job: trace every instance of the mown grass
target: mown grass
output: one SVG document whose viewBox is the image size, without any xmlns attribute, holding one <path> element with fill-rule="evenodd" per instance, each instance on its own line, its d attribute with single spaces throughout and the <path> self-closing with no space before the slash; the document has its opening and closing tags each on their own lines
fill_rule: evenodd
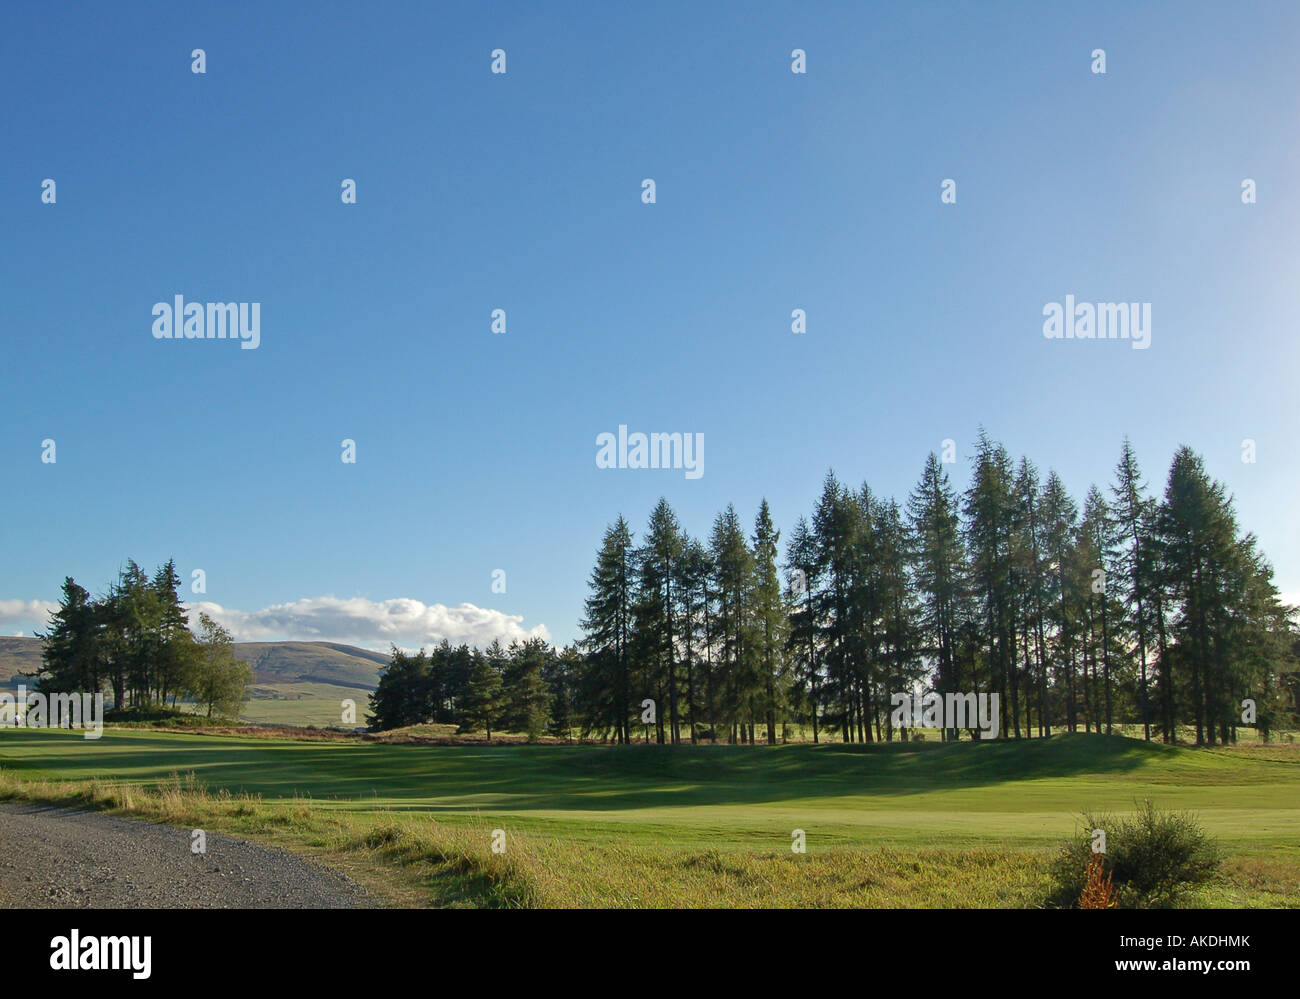
<svg viewBox="0 0 1300 999">
<path fill-rule="evenodd" d="M 256 683 L 250 689 L 250 697 L 239 707 L 240 720 L 248 723 L 261 724 L 330 727 L 353 729 L 355 725 L 342 722 L 342 704 L 344 700 L 352 700 L 363 725 L 369 691 L 331 683 L 298 681 Z"/>
<path fill-rule="evenodd" d="M 354 877 L 390 904 L 411 906 L 708 908 L 713 907 L 1022 907 L 1041 903 L 1047 883 L 1042 851 L 952 850 L 901 850 L 837 851 L 820 855 L 770 852 L 759 854 L 607 843 L 580 846 L 532 835 L 507 833 L 501 853 L 492 851 L 495 829 L 486 821 L 452 824 L 383 811 L 351 813 L 322 809 L 309 800 L 265 801 L 254 795 L 207 791 L 192 775 L 173 776 L 149 786 L 101 781 L 52 781 L 19 777 L 12 771 L 0 769 L 0 801 L 32 801 L 105 811 L 182 827 L 227 832 L 307 854 Z"/>
<path fill-rule="evenodd" d="M 229 832 L 307 853 L 347 872 L 396 905 L 747 907 L 986 907 L 1042 905 L 1047 895 L 1049 858 L 1085 810 L 1125 813 L 1148 797 L 1163 807 L 1190 808 L 1225 847 L 1225 875 L 1186 904 L 1300 906 L 1300 753 L 1288 745 L 1206 751 L 1150 745 L 1117 737 L 1079 736 L 1014 744 L 744 747 L 409 746 L 347 740 L 326 742 L 120 730 L 88 742 L 75 733 L 13 730 L 0 733 L 0 795 L 111 810 L 183 826 Z M 806 831 L 807 854 L 789 850 L 794 829 Z M 505 830 L 505 853 L 491 852 L 493 829 Z"/>
</svg>

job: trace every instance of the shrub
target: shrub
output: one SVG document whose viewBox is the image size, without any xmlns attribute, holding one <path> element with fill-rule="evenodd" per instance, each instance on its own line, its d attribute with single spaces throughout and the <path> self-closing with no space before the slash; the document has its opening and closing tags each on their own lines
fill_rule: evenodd
<svg viewBox="0 0 1300 999">
<path fill-rule="evenodd" d="M 1105 862 L 1102 854 L 1095 854 L 1089 858 L 1086 871 L 1085 884 L 1078 901 L 1079 909 L 1105 909 L 1116 908 L 1118 904 L 1117 893 L 1112 884 L 1113 872 L 1105 872 Z"/>
<path fill-rule="evenodd" d="M 1160 908 L 1175 905 L 1184 894 L 1214 879 L 1222 860 L 1216 843 L 1207 835 L 1191 813 L 1162 811 L 1146 800 L 1134 816 L 1121 819 L 1084 813 L 1082 835 L 1066 842 L 1050 868 L 1054 887 L 1047 903 L 1061 907 L 1076 906 L 1088 887 L 1092 849 L 1092 829 L 1103 829 L 1106 835 L 1105 870 L 1111 880 L 1120 908 Z"/>
</svg>

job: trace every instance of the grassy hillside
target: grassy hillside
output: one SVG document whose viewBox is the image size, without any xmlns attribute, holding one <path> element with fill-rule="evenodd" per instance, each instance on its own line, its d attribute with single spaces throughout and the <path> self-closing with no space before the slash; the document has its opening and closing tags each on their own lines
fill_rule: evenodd
<svg viewBox="0 0 1300 999">
<path fill-rule="evenodd" d="M 258 681 L 267 683 L 314 682 L 371 690 L 375 688 L 379 673 L 388 665 L 389 655 L 338 644 L 319 642 L 282 642 L 260 643 L 243 642 L 235 645 L 236 656 L 250 664 Z"/>
<path fill-rule="evenodd" d="M 36 638 L 0 637 L 0 686 L 6 686 L 20 682 L 19 673 L 34 673 L 41 665 L 42 643 Z"/>
<path fill-rule="evenodd" d="M 1300 903 L 1300 753 L 1292 746 L 1207 751 L 1165 747 L 1117 737 L 1064 736 L 1045 741 L 861 746 L 713 747 L 456 747 L 389 745 L 349 740 L 328 743 L 112 730 L 96 743 L 59 731 L 0 731 L 0 765 L 25 778 L 126 781 L 145 786 L 166 786 L 169 774 L 192 772 L 207 789 L 249 794 L 305 810 L 306 840 L 319 846 L 350 842 L 390 860 L 420 860 L 422 891 L 438 895 L 427 864 L 454 854 L 476 871 L 492 871 L 530 904 L 782 904 L 748 897 L 745 878 L 778 886 L 788 904 L 962 904 L 951 893 L 964 884 L 966 904 L 1035 904 L 1047 850 L 1073 832 L 1080 810 L 1127 812 L 1145 797 L 1164 807 L 1194 809 L 1233 859 L 1238 881 L 1222 889 L 1218 905 Z M 490 831 L 504 829 L 511 845 L 503 859 L 487 851 Z M 807 833 L 808 855 L 790 854 L 794 829 Z M 934 876 L 904 878 L 909 864 Z M 796 877 L 790 864 L 813 865 Z M 968 883 L 977 869 L 986 882 Z"/>
</svg>

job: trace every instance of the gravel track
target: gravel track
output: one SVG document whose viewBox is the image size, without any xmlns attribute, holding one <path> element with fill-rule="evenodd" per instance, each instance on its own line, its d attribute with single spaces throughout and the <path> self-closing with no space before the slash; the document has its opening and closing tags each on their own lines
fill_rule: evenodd
<svg viewBox="0 0 1300 999">
<path fill-rule="evenodd" d="M 206 833 L 206 854 L 191 853 L 191 830 L 99 813 L 29 803 L 0 803 L 0 908 L 354 908 L 375 906 L 376 900 L 352 880 L 294 854 L 211 832 Z"/>
</svg>

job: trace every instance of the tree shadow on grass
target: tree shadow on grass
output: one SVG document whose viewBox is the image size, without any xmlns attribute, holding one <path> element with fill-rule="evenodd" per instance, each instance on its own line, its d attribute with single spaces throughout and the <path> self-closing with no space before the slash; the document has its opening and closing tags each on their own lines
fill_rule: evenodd
<svg viewBox="0 0 1300 999">
<path fill-rule="evenodd" d="M 206 787 L 278 798 L 299 796 L 361 804 L 374 800 L 395 808 L 446 811 L 614 811 L 630 809 L 766 804 L 809 798 L 885 797 L 986 787 L 1024 780 L 1132 774 L 1151 764 L 1156 779 L 1169 780 L 1169 767 L 1192 759 L 1194 751 L 1111 735 L 1060 735 L 1050 738 L 945 744 L 937 742 L 763 746 L 433 746 L 301 742 L 112 731 L 96 742 L 65 733 L 7 733 L 0 740 L 0 764 L 57 778 L 92 778 L 149 784 L 192 771 Z"/>
</svg>

